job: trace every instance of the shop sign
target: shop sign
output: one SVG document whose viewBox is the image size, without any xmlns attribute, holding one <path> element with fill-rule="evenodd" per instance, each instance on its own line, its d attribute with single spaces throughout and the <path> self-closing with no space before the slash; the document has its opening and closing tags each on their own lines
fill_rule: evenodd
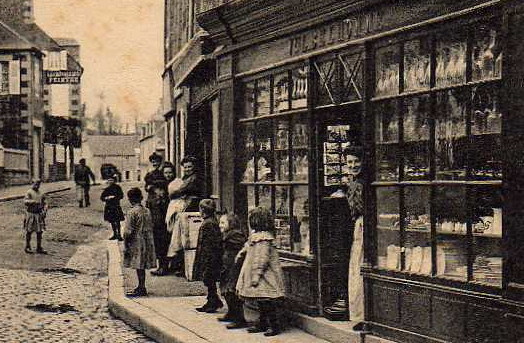
<svg viewBox="0 0 524 343">
<path fill-rule="evenodd" d="M 81 70 L 73 70 L 57 71 L 45 70 L 45 84 L 76 84 L 80 83 L 81 74 L 82 74 Z"/>
<path fill-rule="evenodd" d="M 370 33 L 379 31 L 382 27 L 382 19 L 378 12 L 372 12 L 334 22 L 305 32 L 291 38 L 289 48 L 290 56 L 294 56 L 337 44 L 370 34 Z"/>
</svg>

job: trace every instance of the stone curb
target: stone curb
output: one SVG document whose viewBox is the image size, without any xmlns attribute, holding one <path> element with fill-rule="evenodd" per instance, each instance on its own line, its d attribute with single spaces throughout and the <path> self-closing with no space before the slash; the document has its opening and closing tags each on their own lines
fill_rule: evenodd
<svg viewBox="0 0 524 343">
<path fill-rule="evenodd" d="M 22 199 L 25 197 L 25 194 L 21 195 L 7 196 L 6 197 L 0 198 L 0 204 L 1 202 L 5 202 Z M 45 192 L 45 194 L 51 194 L 66 191 L 71 189 L 73 187 L 65 187 L 61 188 Z"/>
<path fill-rule="evenodd" d="M 109 311 L 116 317 L 122 320 L 145 335 L 160 343 L 209 343 L 209 342 L 191 331 L 170 321 L 152 310 L 132 300 L 128 299 L 125 295 L 124 282 L 124 278 L 121 266 L 121 256 L 118 244 L 115 240 L 108 242 L 108 276 L 109 282 L 108 303 Z"/>
</svg>

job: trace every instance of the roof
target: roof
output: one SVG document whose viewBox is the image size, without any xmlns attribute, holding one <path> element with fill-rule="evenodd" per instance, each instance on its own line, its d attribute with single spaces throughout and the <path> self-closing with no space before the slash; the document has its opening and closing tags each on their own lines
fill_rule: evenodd
<svg viewBox="0 0 524 343">
<path fill-rule="evenodd" d="M 40 49 L 45 50 L 61 50 L 61 46 L 57 42 L 35 23 L 20 25 L 18 29 L 22 35 L 39 47 Z"/>
<path fill-rule="evenodd" d="M 2 21 L 0 21 L 0 48 L 5 49 L 26 50 L 30 50 L 37 47 L 13 28 Z"/>
<path fill-rule="evenodd" d="M 136 135 L 90 135 L 85 137 L 84 144 L 88 145 L 93 155 L 115 156 L 136 155 L 135 149 L 139 147 L 139 137 Z"/>
<path fill-rule="evenodd" d="M 55 41 L 61 46 L 80 46 L 80 44 L 75 39 L 71 38 L 54 38 Z"/>
</svg>

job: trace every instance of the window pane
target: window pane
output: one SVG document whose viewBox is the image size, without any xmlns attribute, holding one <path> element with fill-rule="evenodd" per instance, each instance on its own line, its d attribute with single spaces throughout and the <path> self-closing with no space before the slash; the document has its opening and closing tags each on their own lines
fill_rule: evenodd
<svg viewBox="0 0 524 343">
<path fill-rule="evenodd" d="M 473 64 L 472 71 L 472 80 L 475 81 L 484 79 L 497 78 L 501 76 L 502 62 L 502 46 L 500 34 L 500 26 L 492 24 L 479 24 L 475 26 L 474 33 L 472 53 L 472 60 Z"/>
<path fill-rule="evenodd" d="M 293 127 L 292 138 L 292 172 L 292 180 L 297 181 L 308 181 L 309 163 L 308 156 L 309 136 L 308 121 L 304 119 L 294 121 Z"/>
<path fill-rule="evenodd" d="M 291 251 L 292 244 L 292 240 L 290 226 L 289 191 L 289 187 L 277 186 L 275 188 L 275 215 L 276 243 L 278 248 L 281 249 Z"/>
<path fill-rule="evenodd" d="M 430 64 L 431 42 L 429 38 L 421 38 L 405 43 L 404 48 L 404 91 L 415 91 L 428 89 L 430 86 Z"/>
<path fill-rule="evenodd" d="M 247 201 L 248 211 L 256 207 L 255 200 L 256 200 L 255 195 L 255 186 L 246 186 L 246 191 Z"/>
<path fill-rule="evenodd" d="M 435 187 L 435 201 L 434 210 L 438 236 L 437 239 L 437 276 L 463 280 L 467 280 L 467 241 L 466 237 L 467 233 L 467 199 L 466 190 L 464 186 L 450 187 Z"/>
<path fill-rule="evenodd" d="M 492 186 L 475 186 L 472 192 L 474 201 L 473 202 L 472 220 L 473 224 L 473 249 L 475 256 L 473 262 L 473 281 L 500 287 L 502 286 L 502 264 L 503 260 L 502 249 L 502 234 L 503 230 L 502 221 L 502 192 L 500 187 Z"/>
<path fill-rule="evenodd" d="M 268 77 L 257 80 L 256 99 L 256 111 L 257 116 L 270 114 L 270 79 L 271 78 Z"/>
<path fill-rule="evenodd" d="M 281 120 L 275 121 L 275 132 L 275 170 L 276 180 L 281 181 L 285 181 L 289 180 L 289 138 L 289 125 L 287 121 Z"/>
<path fill-rule="evenodd" d="M 380 96 L 395 95 L 399 93 L 399 61 L 400 55 L 398 46 L 391 46 L 377 50 L 376 57 L 376 74 L 375 95 Z"/>
<path fill-rule="evenodd" d="M 377 203 L 377 233 L 378 237 L 377 244 L 377 265 L 379 268 L 396 270 L 400 269 L 400 228 L 399 189 L 395 187 L 382 187 L 376 189 Z"/>
<path fill-rule="evenodd" d="M 438 38 L 436 48 L 436 87 L 443 87 L 458 84 L 465 83 L 466 79 L 466 39 L 464 34 L 453 34 L 449 33 Z"/>
<path fill-rule="evenodd" d="M 241 134 L 242 132 L 242 149 L 239 150 L 241 164 L 240 169 L 244 170 L 243 175 L 242 182 L 254 182 L 255 178 L 254 157 L 254 131 L 254 125 L 251 123 L 247 124 L 243 124 Z"/>
<path fill-rule="evenodd" d="M 429 275 L 431 272 L 431 240 L 430 203 L 430 188 L 421 186 L 410 186 L 404 188 L 405 195 L 404 200 L 406 214 L 405 223 L 404 270 L 414 273 Z"/>
<path fill-rule="evenodd" d="M 308 186 L 298 186 L 293 188 L 294 203 L 293 204 L 293 218 L 294 246 L 293 251 L 307 255 L 311 254 L 310 247 L 310 237 L 309 214 L 309 205 Z"/>
<path fill-rule="evenodd" d="M 272 186 L 266 185 L 260 185 L 262 186 L 257 186 L 258 190 L 258 206 L 260 206 L 268 209 L 272 211 L 273 213 L 272 198 Z"/>
<path fill-rule="evenodd" d="M 303 66 L 305 67 L 294 69 L 292 72 L 292 87 L 291 105 L 293 109 L 298 109 L 307 107 L 308 83 L 309 66 Z"/>
<path fill-rule="evenodd" d="M 316 73 L 317 71 L 318 84 L 316 96 L 316 102 L 318 106 L 333 104 L 335 103 L 336 76 L 338 64 L 336 59 L 327 61 L 315 63 Z"/>
<path fill-rule="evenodd" d="M 502 179 L 502 147 L 501 132 L 502 114 L 499 110 L 499 95 L 496 86 L 481 86 L 473 88 L 472 113 L 472 142 L 475 153 L 470 156 L 471 164 L 472 174 L 473 180 L 498 180 Z"/>
<path fill-rule="evenodd" d="M 406 99 L 404 121 L 404 145 L 405 151 L 404 155 L 405 159 L 404 164 L 404 176 L 405 180 L 429 180 L 429 141 L 430 129 L 429 125 L 430 103 L 429 96 L 425 96 L 409 98 Z"/>
<path fill-rule="evenodd" d="M 467 145 L 466 126 L 467 118 L 466 111 L 467 109 L 466 104 L 469 92 L 458 89 L 442 92 L 437 94 L 437 105 L 435 123 L 436 165 L 436 178 L 442 180 L 464 180 L 466 177 L 466 161 Z"/>
<path fill-rule="evenodd" d="M 272 181 L 274 173 L 272 170 L 273 164 L 272 152 L 271 152 L 273 136 L 272 124 L 271 121 L 265 121 L 261 122 L 258 122 L 256 126 L 257 155 L 257 160 L 256 164 L 257 168 L 257 181 Z"/>
<path fill-rule="evenodd" d="M 274 78 L 274 112 L 276 113 L 284 111 L 289 109 L 289 85 L 288 72 L 283 72 L 285 73 L 277 74 Z"/>
<path fill-rule="evenodd" d="M 242 118 L 251 118 L 254 116 L 255 100 L 255 83 L 253 82 L 249 82 L 244 85 L 244 109 L 242 114 Z"/>
<path fill-rule="evenodd" d="M 363 75 L 362 70 L 363 62 L 363 58 L 362 54 L 357 54 L 353 55 L 341 55 L 342 71 L 342 80 L 343 84 L 342 97 L 341 101 L 344 102 L 354 101 L 358 100 L 362 100 L 362 95 Z"/>
<path fill-rule="evenodd" d="M 390 101 L 377 104 L 375 111 L 376 115 L 376 124 L 375 128 L 376 148 L 377 180 L 380 181 L 391 181 L 398 180 L 399 176 L 398 152 L 399 146 L 399 125 L 398 112 L 396 108 L 396 101 Z"/>
</svg>

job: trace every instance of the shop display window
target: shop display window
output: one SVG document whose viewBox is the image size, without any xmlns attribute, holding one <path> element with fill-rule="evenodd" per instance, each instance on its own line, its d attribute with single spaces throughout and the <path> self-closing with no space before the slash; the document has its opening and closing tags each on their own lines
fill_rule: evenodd
<svg viewBox="0 0 524 343">
<path fill-rule="evenodd" d="M 404 43 L 404 91 L 419 91 L 429 89 L 430 85 L 430 66 L 431 44 L 431 40 L 426 37 L 414 40 Z"/>
<path fill-rule="evenodd" d="M 306 182 L 308 181 L 309 167 L 309 133 L 308 122 L 302 119 L 293 121 L 292 142 L 292 167 L 291 165 L 292 170 L 291 179 L 294 181 L 301 181 Z"/>
<path fill-rule="evenodd" d="M 255 82 L 249 82 L 244 84 L 243 95 L 244 95 L 243 104 L 244 102 L 243 111 L 243 118 L 250 118 L 254 117 L 255 113 Z"/>
<path fill-rule="evenodd" d="M 404 131 L 404 157 L 405 161 L 404 168 L 404 176 L 405 180 L 429 180 L 429 162 L 430 158 L 429 154 L 430 132 L 429 117 L 430 119 L 430 99 L 428 95 L 418 97 L 414 97 L 405 99 L 405 110 L 403 123 Z"/>
<path fill-rule="evenodd" d="M 376 190 L 377 222 L 376 234 L 377 268 L 395 270 L 498 287 L 502 286 L 502 238 L 503 234 L 502 165 L 502 125 L 503 115 L 500 110 L 500 73 L 502 66 L 502 52 L 500 46 L 500 26 L 490 23 L 482 23 L 450 33 L 437 33 L 418 39 L 395 43 L 390 46 L 376 48 L 375 97 L 388 96 L 388 100 L 373 98 L 376 161 L 374 185 Z M 402 61 L 403 79 L 400 83 L 402 94 L 395 96 L 398 90 L 384 86 L 385 81 L 395 76 L 397 53 Z"/>
<path fill-rule="evenodd" d="M 289 110 L 289 95 L 290 91 L 289 86 L 289 76 L 288 72 L 283 72 L 285 73 L 278 74 L 274 76 L 273 96 L 274 102 L 274 113 L 282 112 L 288 110 Z"/>
<path fill-rule="evenodd" d="M 265 77 L 267 78 L 262 78 L 257 80 L 255 101 L 256 99 L 256 116 L 260 116 L 269 114 L 271 110 L 271 106 L 270 85 L 271 81 L 269 77 Z"/>
<path fill-rule="evenodd" d="M 311 255 L 310 238 L 309 211 L 309 205 L 308 186 L 297 186 L 293 188 L 293 216 L 291 222 L 292 222 L 293 242 L 293 251 L 299 253 L 306 255 Z"/>
<path fill-rule="evenodd" d="M 377 226 L 378 244 L 377 251 L 378 255 L 377 262 L 378 267 L 384 269 L 396 270 L 400 269 L 400 231 L 401 225 L 399 204 L 400 194 L 399 196 L 400 189 L 396 187 L 381 187 L 376 189 L 377 207 Z"/>
<path fill-rule="evenodd" d="M 298 68 L 291 70 L 292 76 L 292 80 L 291 107 L 293 109 L 299 109 L 308 107 L 307 106 L 308 91 L 309 87 L 308 82 L 309 66 L 305 66 Z"/>
<path fill-rule="evenodd" d="M 248 210 L 257 206 L 267 207 L 273 213 L 276 233 L 276 243 L 279 249 L 303 255 L 310 255 L 309 228 L 309 188 L 308 184 L 310 149 L 309 127 L 310 123 L 307 114 L 307 100 L 309 69 L 305 66 L 283 71 L 248 82 L 243 89 L 252 89 L 253 98 L 245 96 L 246 101 L 253 101 L 256 105 L 252 116 L 240 115 L 239 126 L 240 130 L 238 159 L 240 167 L 244 170 L 241 183 L 245 187 L 246 205 Z M 246 103 L 243 108 L 250 108 Z"/>
<path fill-rule="evenodd" d="M 376 55 L 376 73 L 375 96 L 387 96 L 399 94 L 399 69 L 400 53 L 398 45 L 378 49 Z"/>
<path fill-rule="evenodd" d="M 377 103 L 375 109 L 375 115 L 376 121 L 375 130 L 376 152 L 377 176 L 377 181 L 396 181 L 399 177 L 399 165 L 398 161 L 399 151 L 399 118 L 396 103 L 395 101 L 387 101 L 385 102 Z"/>
<path fill-rule="evenodd" d="M 435 112 L 435 142 L 436 164 L 436 178 L 443 180 L 465 180 L 466 174 L 467 132 L 466 133 L 468 92 L 460 89 L 455 89 L 437 93 L 437 104 Z"/>
<path fill-rule="evenodd" d="M 274 163 L 273 159 L 272 148 L 274 136 L 273 137 L 272 122 L 270 121 L 262 121 L 256 123 L 256 171 L 257 181 L 270 181 L 273 179 L 275 174 L 273 170 Z"/>
<path fill-rule="evenodd" d="M 497 78 L 501 78 L 502 60 L 502 46 L 500 34 L 500 25 L 491 23 L 476 25 L 473 36 L 472 59 L 472 80 L 475 81 Z"/>
<path fill-rule="evenodd" d="M 436 69 L 435 73 L 436 85 L 438 87 L 445 87 L 465 83 L 466 79 L 466 59 L 467 53 L 466 34 L 462 33 L 453 33 L 449 32 L 438 37 L 436 45 Z"/>
<path fill-rule="evenodd" d="M 240 168 L 244 171 L 242 179 L 243 182 L 255 182 L 255 149 L 254 136 L 255 132 L 253 123 L 247 123 L 243 125 L 243 129 L 241 130 L 242 136 L 242 144 L 241 142 L 242 149 L 240 152 L 240 156 L 241 164 Z"/>
</svg>

